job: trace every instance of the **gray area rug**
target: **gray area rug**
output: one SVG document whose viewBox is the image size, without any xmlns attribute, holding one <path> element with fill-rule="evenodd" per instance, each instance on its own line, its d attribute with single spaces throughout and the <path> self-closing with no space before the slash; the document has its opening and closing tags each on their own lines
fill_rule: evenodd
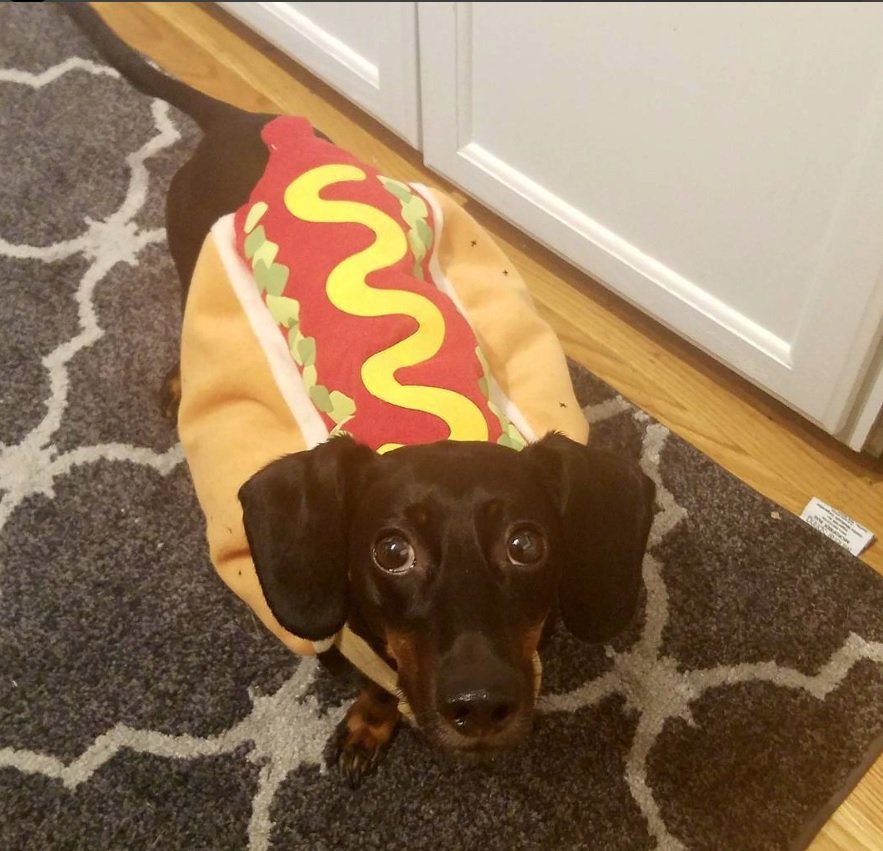
<svg viewBox="0 0 883 851">
<path fill-rule="evenodd" d="M 545 652 L 545 694 L 536 731 L 529 744 L 488 766 L 455 765 L 405 728 L 376 774 L 354 793 L 323 762 L 324 747 L 353 689 L 285 651 L 217 580 L 207 560 L 202 521 L 174 434 L 160 415 L 156 391 L 175 356 L 179 298 L 162 231 L 162 190 L 196 137 L 186 118 L 136 93 L 101 64 L 69 21 L 51 6 L 3 4 L 0 8 L 0 498 L 0 849 L 515 849 L 765 849 L 802 847 L 880 748 L 883 725 L 883 581 L 873 571 L 738 481 L 583 370 L 574 368 L 574 380 L 597 442 L 637 457 L 658 486 L 658 510 L 644 567 L 646 596 L 639 624 L 609 647 L 584 646 L 560 632 Z"/>
</svg>

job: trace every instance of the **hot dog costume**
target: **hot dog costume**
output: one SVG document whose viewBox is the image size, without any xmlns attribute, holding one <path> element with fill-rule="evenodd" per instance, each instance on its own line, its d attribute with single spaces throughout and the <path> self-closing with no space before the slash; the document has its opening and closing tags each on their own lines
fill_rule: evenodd
<svg viewBox="0 0 883 851">
<path fill-rule="evenodd" d="M 269 151 L 268 165 L 245 207 L 218 221 L 205 241 L 189 291 L 182 330 L 180 436 L 206 522 L 211 559 L 221 578 L 294 653 L 311 655 L 332 642 L 362 670 L 386 689 L 397 692 L 395 674 L 347 627 L 326 642 L 312 642 L 287 632 L 276 620 L 265 601 L 251 558 L 237 495 L 240 486 L 262 467 L 286 454 L 310 449 L 343 430 L 380 453 L 401 445 L 447 440 L 491 440 L 516 450 L 554 429 L 584 444 L 589 430 L 574 396 L 562 350 L 552 330 L 538 317 L 521 277 L 485 231 L 452 200 L 436 190 L 391 179 L 315 135 L 305 119 L 282 117 L 270 121 L 261 132 Z"/>
</svg>

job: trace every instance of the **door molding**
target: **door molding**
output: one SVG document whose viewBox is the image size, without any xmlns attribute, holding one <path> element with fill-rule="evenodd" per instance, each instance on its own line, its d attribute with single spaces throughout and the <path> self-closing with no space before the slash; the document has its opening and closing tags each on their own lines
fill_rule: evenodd
<svg viewBox="0 0 883 851">
<path fill-rule="evenodd" d="M 334 34 L 316 23 L 292 2 L 220 2 L 220 6 L 243 21 L 261 35 L 383 123 L 415 147 L 420 147 L 420 124 L 417 63 L 418 57 L 415 3 L 382 3 L 382 18 L 373 23 L 380 43 L 379 62 L 373 62 Z"/>
</svg>

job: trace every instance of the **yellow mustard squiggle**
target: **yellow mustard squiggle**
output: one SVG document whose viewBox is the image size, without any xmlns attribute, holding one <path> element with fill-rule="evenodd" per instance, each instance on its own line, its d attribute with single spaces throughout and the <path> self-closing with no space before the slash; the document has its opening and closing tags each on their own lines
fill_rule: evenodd
<svg viewBox="0 0 883 851">
<path fill-rule="evenodd" d="M 287 187 L 284 196 L 285 206 L 296 218 L 315 223 L 360 223 L 371 229 L 377 238 L 369 247 L 344 259 L 329 274 L 325 290 L 331 303 L 340 310 L 353 316 L 374 317 L 390 315 L 413 316 L 419 326 L 411 336 L 369 357 L 362 366 L 361 377 L 368 392 L 380 400 L 411 410 L 429 412 L 447 423 L 452 440 L 488 440 L 487 421 L 478 406 L 465 396 L 449 389 L 417 385 L 402 385 L 394 378 L 397 369 L 425 362 L 436 355 L 443 343 L 445 330 L 444 316 L 430 300 L 414 292 L 371 288 L 366 281 L 367 274 L 398 262 L 408 251 L 407 241 L 400 225 L 380 210 L 360 202 L 320 198 L 320 191 L 335 183 L 366 180 L 366 173 L 352 165 L 331 164 L 318 167 L 300 176 Z"/>
</svg>

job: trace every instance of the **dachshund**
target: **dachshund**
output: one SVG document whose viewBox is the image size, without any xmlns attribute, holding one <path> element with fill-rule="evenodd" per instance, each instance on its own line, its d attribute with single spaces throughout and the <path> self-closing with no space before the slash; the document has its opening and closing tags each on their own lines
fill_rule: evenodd
<svg viewBox="0 0 883 851">
<path fill-rule="evenodd" d="M 299 637 L 322 640 L 347 625 L 393 668 L 418 726 L 430 742 L 452 754 L 467 757 L 491 756 L 522 741 L 530 731 L 535 704 L 533 655 L 559 614 L 569 631 L 585 641 L 606 642 L 631 622 L 641 587 L 641 567 L 653 514 L 654 484 L 634 462 L 551 433 L 519 452 L 497 444 L 453 441 L 405 446 L 382 456 L 345 435 L 270 463 L 244 483 L 239 493 L 247 539 L 264 596 L 279 624 Z M 260 130 L 276 116 L 250 113 L 196 91 L 158 71 L 120 40 L 85 3 L 64 5 L 104 58 L 140 91 L 165 100 L 192 116 L 204 132 L 195 152 L 172 178 L 166 204 L 168 245 L 185 294 L 203 242 L 215 221 L 246 203 L 268 160 Z M 334 758 L 353 786 L 371 771 L 390 742 L 401 717 L 396 697 L 368 681 L 338 729 Z M 177 369 L 166 382 L 169 408 L 176 406 Z"/>
</svg>

